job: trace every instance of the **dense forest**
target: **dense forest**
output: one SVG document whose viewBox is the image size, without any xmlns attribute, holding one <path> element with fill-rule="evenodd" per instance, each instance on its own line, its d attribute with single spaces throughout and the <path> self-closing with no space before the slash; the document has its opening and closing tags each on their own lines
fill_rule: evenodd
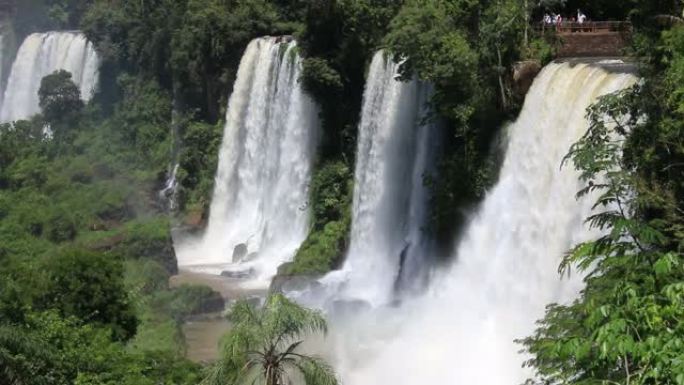
<svg viewBox="0 0 684 385">
<path fill-rule="evenodd" d="M 271 295 L 261 309 L 239 301 L 229 315 L 235 327 L 224 341 L 219 363 L 202 365 L 186 360 L 182 323 L 210 305 L 219 294 L 200 284 L 169 288 L 169 277 L 178 272 L 171 236 L 172 227 L 199 233 L 208 219 L 226 108 L 243 51 L 252 39 L 263 36 L 294 35 L 302 62 L 301 85 L 319 106 L 323 132 L 310 185 L 311 227 L 294 260 L 280 267 L 279 275 L 319 276 L 341 266 L 349 242 L 357 133 L 366 76 L 373 53 L 382 49 L 399 64 L 402 80 L 418 79 L 434 86 L 431 119 L 440 123 L 446 132 L 434 174 L 423 176 L 430 193 L 429 231 L 438 241 L 440 263 L 446 263 L 458 231 L 498 177 L 502 151 L 496 145 L 507 122 L 515 119 L 526 97 L 513 81 L 513 64 L 528 60 L 544 65 L 554 59 L 559 40 L 551 33 L 542 35 L 536 25 L 546 11 L 572 13 L 579 8 L 597 20 L 630 21 L 634 29 L 625 55 L 635 60 L 641 81 L 629 89 L 604 97 L 587 111 L 591 128 L 570 150 L 563 166 L 579 169 L 587 187 L 577 194 L 600 193 L 596 207 L 620 207 L 588 218 L 586 222 L 607 235 L 569 250 L 560 267 L 561 273 L 585 272 L 587 285 L 573 304 L 550 305 L 535 334 L 519 341 L 537 378 L 531 384 L 684 384 L 684 25 L 681 2 L 642 0 L 67 0 L 0 0 L 0 30 L 6 46 L 15 47 L 30 33 L 57 30 L 81 30 L 92 44 L 101 60 L 98 92 L 85 103 L 69 72 L 58 71 L 42 79 L 39 95 L 41 112 L 31 118 L 0 125 L 0 384 L 234 384 L 247 378 L 246 369 L 264 368 L 264 384 L 284 384 L 285 369 L 271 363 L 291 363 L 308 385 L 337 383 L 331 367 L 316 358 L 290 355 L 299 343 L 275 352 L 280 340 L 327 330 L 321 312 L 304 309 L 280 295 Z M 179 164 L 172 206 L 160 194 L 174 161 Z M 255 360 L 247 353 L 266 339 L 272 348 Z M 12 58 L 2 57 L 4 69 Z"/>
</svg>

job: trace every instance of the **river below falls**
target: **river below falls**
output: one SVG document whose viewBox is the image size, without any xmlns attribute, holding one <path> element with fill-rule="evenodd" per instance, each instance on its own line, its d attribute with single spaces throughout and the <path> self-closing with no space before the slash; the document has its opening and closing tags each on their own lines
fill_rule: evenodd
<svg viewBox="0 0 684 385">
<path fill-rule="evenodd" d="M 186 357 L 195 362 L 209 362 L 218 359 L 218 346 L 220 339 L 230 328 L 230 324 L 220 311 L 198 315 L 185 322 L 182 327 L 186 344 Z M 267 289 L 247 289 L 241 286 L 243 280 L 225 277 L 217 275 L 195 272 L 181 269 L 177 275 L 171 277 L 169 283 L 171 288 L 180 286 L 184 284 L 205 285 L 220 293 L 228 306 L 234 301 L 243 298 L 263 297 L 267 294 Z"/>
</svg>

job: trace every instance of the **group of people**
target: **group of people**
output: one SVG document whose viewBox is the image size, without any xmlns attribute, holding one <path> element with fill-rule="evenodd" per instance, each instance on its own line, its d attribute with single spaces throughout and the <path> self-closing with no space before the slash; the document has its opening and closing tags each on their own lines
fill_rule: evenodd
<svg viewBox="0 0 684 385">
<path fill-rule="evenodd" d="M 543 24 L 547 26 L 554 26 L 554 25 L 558 28 L 560 28 L 566 20 L 565 20 L 561 14 L 557 14 L 553 13 L 552 14 L 546 13 L 543 18 Z M 587 16 L 578 8 L 576 19 L 574 16 L 569 19 L 570 23 L 575 23 L 584 24 L 587 20 Z"/>
</svg>

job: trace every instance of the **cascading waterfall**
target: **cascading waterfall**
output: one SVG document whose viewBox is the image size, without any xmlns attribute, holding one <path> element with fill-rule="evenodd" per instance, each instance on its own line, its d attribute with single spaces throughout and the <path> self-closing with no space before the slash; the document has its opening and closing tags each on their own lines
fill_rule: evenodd
<svg viewBox="0 0 684 385">
<path fill-rule="evenodd" d="M 98 80 L 99 60 L 92 44 L 79 32 L 49 32 L 45 33 L 36 33 L 28 36 L 20 47 L 15 60 L 12 66 L 0 111 L 0 122 L 5 122 L 28 118 L 36 113 L 40 112 L 38 92 L 43 77 L 61 69 L 68 71 L 72 74 L 72 79 L 80 90 L 82 99 L 87 101 L 93 96 Z"/>
<path fill-rule="evenodd" d="M 5 54 L 6 56 L 5 49 L 5 38 L 4 34 L 0 33 L 0 107 L 2 103 L 2 94 L 4 90 L 4 78 L 5 70 L 4 72 Z M 0 31 L 2 31 L 2 29 L 0 26 Z"/>
<path fill-rule="evenodd" d="M 374 309 L 349 321 L 338 319 L 333 324 L 335 366 L 346 385 L 393 384 L 463 384 L 512 385 L 521 383 L 529 374 L 521 368 L 522 358 L 514 341 L 533 332 L 535 321 L 543 316 L 545 306 L 552 302 L 566 302 L 575 297 L 582 286 L 580 276 L 562 280 L 556 272 L 561 257 L 572 245 L 599 235 L 588 230 L 583 220 L 591 213 L 592 196 L 576 201 L 575 194 L 581 187 L 577 172 L 570 167 L 558 168 L 569 147 L 588 129 L 584 111 L 598 96 L 624 88 L 636 82 L 634 75 L 606 71 L 601 64 L 553 63 L 546 67 L 534 82 L 519 118 L 509 129 L 508 147 L 499 180 L 471 221 L 456 251 L 454 265 L 434 278 L 425 296 L 397 307 Z M 375 272 L 368 273 L 368 277 L 375 277 Z"/>
<path fill-rule="evenodd" d="M 249 272 L 257 276 L 257 283 L 267 284 L 279 265 L 291 258 L 307 234 L 309 214 L 307 209 L 308 189 L 317 140 L 318 125 L 317 110 L 308 96 L 304 94 L 298 82 L 301 64 L 296 51 L 296 43 L 283 38 L 268 37 L 253 40 L 248 46 L 242 58 L 228 108 L 208 226 L 200 240 L 178 240 L 177 253 L 180 265 L 210 272 L 232 271 L 236 273 Z"/>
<path fill-rule="evenodd" d="M 334 298 L 346 300 L 362 300 L 374 305 L 380 305 L 392 301 L 395 288 L 411 286 L 413 278 L 417 278 L 426 264 L 424 260 L 430 242 L 423 234 L 422 229 L 426 223 L 427 195 L 423 180 L 424 174 L 432 171 L 438 141 L 436 124 L 425 123 L 428 113 L 427 106 L 431 91 L 429 86 L 417 81 L 402 82 L 398 80 L 398 66 L 381 51 L 375 54 L 371 64 L 367 81 L 358 136 L 351 238 L 350 246 L 345 264 L 341 270 L 333 273 L 322 280 L 335 292 Z"/>
</svg>

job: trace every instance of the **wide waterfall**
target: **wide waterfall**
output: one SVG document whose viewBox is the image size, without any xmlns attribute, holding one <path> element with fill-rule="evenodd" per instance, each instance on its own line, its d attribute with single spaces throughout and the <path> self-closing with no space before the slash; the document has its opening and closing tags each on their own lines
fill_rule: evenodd
<svg viewBox="0 0 684 385">
<path fill-rule="evenodd" d="M 422 231 L 426 223 L 428 194 L 423 182 L 424 175 L 432 171 L 438 141 L 436 125 L 427 123 L 430 87 L 416 80 L 404 82 L 398 80 L 398 66 L 381 51 L 375 54 L 371 64 L 367 81 L 358 136 L 351 238 L 350 247 L 342 270 L 333 273 L 323 279 L 328 287 L 332 286 L 336 299 L 363 300 L 374 305 L 384 304 L 392 300 L 394 291 L 397 286 L 411 285 L 411 279 L 421 275 L 426 264 L 424 259 L 429 243 Z"/>
<path fill-rule="evenodd" d="M 0 111 L 0 122 L 5 122 L 27 118 L 40 112 L 38 92 L 43 77 L 61 69 L 69 71 L 75 84 L 80 87 L 81 97 L 85 100 L 89 100 L 94 94 L 98 81 L 99 60 L 93 46 L 81 32 L 49 32 L 32 34 L 26 38 L 20 47 L 15 60 L 12 66 Z"/>
<path fill-rule="evenodd" d="M 565 302 L 575 297 L 582 286 L 580 277 L 560 278 L 557 269 L 562 255 L 574 244 L 598 235 L 587 230 L 584 220 L 591 212 L 592 196 L 576 201 L 575 194 L 581 187 L 577 172 L 570 167 L 559 168 L 569 148 L 588 128 L 584 111 L 598 96 L 627 87 L 636 81 L 631 74 L 606 71 L 601 64 L 554 63 L 546 67 L 534 82 L 518 120 L 509 128 L 506 154 L 499 180 L 477 212 L 473 216 L 456 251 L 453 265 L 433 279 L 427 293 L 414 301 L 407 301 L 399 308 L 380 308 L 333 323 L 335 365 L 347 385 L 392 384 L 463 384 L 512 385 L 521 383 L 529 373 L 520 367 L 524 359 L 514 341 L 533 332 L 535 321 L 543 316 L 545 306 L 552 302 Z M 358 274 L 377 280 L 377 270 Z M 384 269 L 388 265 L 377 265 L 374 269 Z M 394 269 L 386 273 L 394 277 Z"/>
<path fill-rule="evenodd" d="M 238 275 L 256 275 L 258 283 L 267 283 L 280 264 L 292 258 L 308 231 L 309 213 L 307 209 L 308 191 L 318 134 L 318 113 L 312 101 L 303 91 L 298 83 L 301 65 L 295 42 L 283 38 L 267 37 L 251 41 L 242 57 L 232 95 L 229 102 L 208 226 L 200 240 L 179 240 L 176 247 L 180 266 L 213 266 L 203 270 L 211 272 L 232 271 Z"/>
</svg>

